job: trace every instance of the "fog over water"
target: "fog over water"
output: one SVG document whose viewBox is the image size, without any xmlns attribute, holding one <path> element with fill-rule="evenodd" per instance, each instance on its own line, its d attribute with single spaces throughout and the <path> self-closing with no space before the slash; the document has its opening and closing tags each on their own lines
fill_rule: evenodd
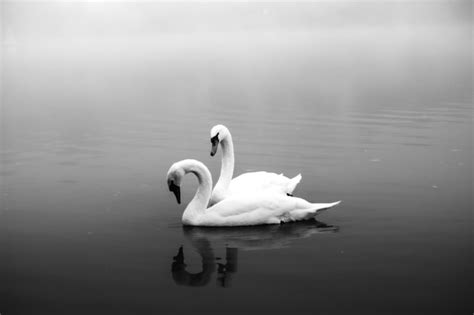
<svg viewBox="0 0 474 315">
<path fill-rule="evenodd" d="M 320 311 L 325 314 L 469 314 L 472 310 L 472 182 L 473 178 L 472 1 L 344 1 L 231 3 L 161 2 L 48 2 L 4 1 L 0 3 L 1 32 L 0 241 L 0 314 L 127 314 L 205 312 L 283 313 Z M 232 131 L 236 157 L 235 175 L 256 169 L 304 176 L 294 194 L 315 202 L 344 201 L 341 205 L 318 216 L 318 221 L 275 226 L 229 229 L 182 228 L 181 214 L 195 192 L 197 181 L 188 175 L 181 187 L 183 204 L 177 205 L 164 180 L 171 163 L 186 158 L 195 158 L 207 165 L 216 181 L 220 170 L 220 153 L 210 158 L 209 128 L 220 122 Z"/>
</svg>

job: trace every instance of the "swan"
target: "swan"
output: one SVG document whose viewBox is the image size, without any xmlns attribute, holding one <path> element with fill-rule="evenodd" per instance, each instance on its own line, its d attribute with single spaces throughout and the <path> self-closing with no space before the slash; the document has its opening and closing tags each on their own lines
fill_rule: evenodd
<svg viewBox="0 0 474 315">
<path fill-rule="evenodd" d="M 250 194 L 235 194 L 208 208 L 207 207 L 211 196 L 212 184 L 212 177 L 207 167 L 201 162 L 191 159 L 187 159 L 175 163 L 171 166 L 167 174 L 167 183 L 170 191 L 174 192 L 178 205 L 181 201 L 180 188 L 182 178 L 188 173 L 193 173 L 197 178 L 199 184 L 195 195 L 186 208 L 182 216 L 183 225 L 200 226 L 242 226 L 268 224 L 278 224 L 282 222 L 286 222 L 310 219 L 317 215 L 320 211 L 330 208 L 340 203 L 340 201 L 332 203 L 311 203 L 301 198 L 287 196 L 271 190 Z"/>
<path fill-rule="evenodd" d="M 244 173 L 233 179 L 234 163 L 234 151 L 232 137 L 230 132 L 226 126 L 222 125 L 217 125 L 212 128 L 210 133 L 211 139 L 211 156 L 215 155 L 220 144 L 222 151 L 222 160 L 220 176 L 212 193 L 210 201 L 210 205 L 214 205 L 231 195 L 237 193 L 253 193 L 257 191 L 270 190 L 283 194 L 292 195 L 295 188 L 301 180 L 302 176 L 299 174 L 291 179 L 281 174 L 262 171 Z"/>
</svg>

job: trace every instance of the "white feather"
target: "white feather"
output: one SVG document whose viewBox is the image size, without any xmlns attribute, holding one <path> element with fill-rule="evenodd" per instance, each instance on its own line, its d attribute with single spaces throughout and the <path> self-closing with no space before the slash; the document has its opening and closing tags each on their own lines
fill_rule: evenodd
<svg viewBox="0 0 474 315">
<path fill-rule="evenodd" d="M 264 171 L 254 172 L 248 172 L 240 175 L 232 179 L 234 168 L 234 151 L 232 137 L 228 128 L 222 125 L 216 125 L 211 130 L 211 138 L 217 136 L 219 140 L 219 145 L 222 150 L 222 161 L 220 177 L 213 191 L 209 205 L 213 205 L 235 194 L 252 194 L 256 192 L 261 192 L 269 190 L 285 195 L 292 194 L 302 177 L 300 174 L 291 179 L 283 175 Z"/>
<path fill-rule="evenodd" d="M 196 160 L 189 159 L 178 162 L 172 165 L 167 176 L 168 180 L 172 179 L 178 183 L 181 183 L 181 177 L 190 172 L 194 173 L 198 177 L 199 185 L 197 191 L 193 199 L 186 208 L 183 214 L 182 221 L 184 225 L 203 226 L 242 226 L 266 224 L 278 224 L 284 222 L 304 220 L 310 219 L 314 217 L 321 211 L 332 207 L 340 203 L 340 201 L 332 203 L 311 203 L 301 198 L 292 197 L 270 190 L 263 191 L 250 194 L 234 194 L 226 198 L 220 202 L 206 209 L 208 203 L 211 195 L 212 183 L 212 179 L 209 171 L 204 164 Z"/>
</svg>

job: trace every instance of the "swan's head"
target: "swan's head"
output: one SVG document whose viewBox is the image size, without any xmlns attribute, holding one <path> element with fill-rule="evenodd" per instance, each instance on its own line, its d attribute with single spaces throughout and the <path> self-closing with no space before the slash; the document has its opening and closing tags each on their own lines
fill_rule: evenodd
<svg viewBox="0 0 474 315">
<path fill-rule="evenodd" d="M 180 191 L 180 187 L 182 178 L 185 174 L 185 173 L 184 169 L 175 163 L 170 168 L 167 174 L 167 182 L 169 190 L 174 193 L 175 197 L 179 205 L 181 202 Z"/>
<path fill-rule="evenodd" d="M 223 140 L 229 136 L 229 130 L 223 125 L 217 125 L 212 128 L 210 133 L 211 145 L 211 151 L 210 155 L 213 156 L 216 154 L 218 148 L 219 142 Z"/>
</svg>

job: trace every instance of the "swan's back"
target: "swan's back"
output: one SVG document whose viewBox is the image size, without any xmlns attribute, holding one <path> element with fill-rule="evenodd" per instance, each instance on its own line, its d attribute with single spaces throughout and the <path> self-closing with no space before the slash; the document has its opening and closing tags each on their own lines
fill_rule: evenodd
<svg viewBox="0 0 474 315">
<path fill-rule="evenodd" d="M 230 194 L 251 193 L 262 191 L 267 191 L 269 190 L 278 193 L 287 194 L 291 194 L 301 179 L 301 174 L 291 179 L 281 174 L 272 173 L 263 171 L 259 171 L 257 172 L 250 172 L 242 174 L 232 180 L 229 187 Z"/>
<path fill-rule="evenodd" d="M 233 195 L 227 198 L 207 209 L 204 215 L 199 218 L 198 224 L 204 226 L 240 226 L 270 224 L 276 224 L 293 221 L 306 220 L 314 217 L 320 211 L 337 205 L 339 202 L 334 203 L 316 204 L 310 203 L 301 198 L 291 197 L 269 191 L 250 195 L 242 194 Z"/>
</svg>

